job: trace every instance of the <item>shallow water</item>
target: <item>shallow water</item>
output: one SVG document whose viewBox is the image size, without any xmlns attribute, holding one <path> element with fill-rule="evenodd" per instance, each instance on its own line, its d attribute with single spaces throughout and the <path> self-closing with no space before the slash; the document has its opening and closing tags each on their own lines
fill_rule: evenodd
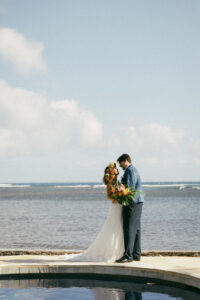
<svg viewBox="0 0 200 300">
<path fill-rule="evenodd" d="M 5 300 L 9 299 L 22 300 L 28 299 L 41 300 L 59 300 L 66 299 L 81 300 L 123 300 L 169 300 L 173 299 L 195 300 L 199 300 L 200 293 L 193 289 L 188 289 L 184 287 L 178 287 L 147 281 L 122 281 L 124 280 L 116 281 L 112 280 L 88 279 L 52 278 L 50 279 L 31 279 L 9 280 L 0 280 L 0 299 Z"/>
<path fill-rule="evenodd" d="M 75 184 L 57 183 L 49 183 L 45 184 L 35 183 L 23 183 L 21 184 L 0 184 L 0 248 L 5 249 L 9 248 L 16 249 L 86 249 L 96 237 L 106 218 L 109 209 L 110 201 L 106 199 L 106 192 L 105 187 L 99 183 L 79 183 Z M 160 249 L 163 250 L 200 250 L 200 183 L 143 183 L 145 201 L 143 205 L 142 218 L 142 250 Z"/>
</svg>

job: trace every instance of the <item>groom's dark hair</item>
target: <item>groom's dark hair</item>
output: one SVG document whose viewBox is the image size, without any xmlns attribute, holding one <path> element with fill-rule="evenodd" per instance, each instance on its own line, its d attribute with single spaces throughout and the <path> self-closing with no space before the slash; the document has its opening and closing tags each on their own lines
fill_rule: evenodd
<svg viewBox="0 0 200 300">
<path fill-rule="evenodd" d="M 130 164 L 132 162 L 130 156 L 127 154 L 122 154 L 117 160 L 117 162 L 121 163 L 119 162 L 123 161 L 127 160 Z"/>
</svg>

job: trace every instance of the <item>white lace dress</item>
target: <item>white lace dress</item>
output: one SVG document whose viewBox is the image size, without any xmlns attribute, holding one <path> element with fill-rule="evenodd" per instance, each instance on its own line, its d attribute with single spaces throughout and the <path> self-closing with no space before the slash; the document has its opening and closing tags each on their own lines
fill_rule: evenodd
<svg viewBox="0 0 200 300">
<path fill-rule="evenodd" d="M 113 262 L 117 259 L 123 256 L 124 250 L 124 244 L 123 225 L 122 206 L 118 203 L 112 203 L 111 201 L 110 205 L 108 215 L 101 229 L 93 242 L 83 253 L 79 254 L 67 254 L 59 256 L 58 258 L 69 261 L 74 261 L 101 262 Z"/>
</svg>

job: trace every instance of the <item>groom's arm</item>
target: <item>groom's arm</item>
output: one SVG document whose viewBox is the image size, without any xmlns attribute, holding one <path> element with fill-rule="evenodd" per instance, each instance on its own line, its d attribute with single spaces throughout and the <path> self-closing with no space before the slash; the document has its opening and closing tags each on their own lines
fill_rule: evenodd
<svg viewBox="0 0 200 300">
<path fill-rule="evenodd" d="M 127 169 L 127 170 L 126 180 L 128 187 L 132 187 L 135 188 L 136 186 L 137 179 L 137 175 L 129 169 Z"/>
<path fill-rule="evenodd" d="M 137 179 L 138 181 L 137 173 L 128 169 L 127 172 L 127 184 L 131 191 L 132 189 L 133 191 L 136 189 Z M 131 197 L 133 202 L 133 203 L 137 202 L 137 198 L 134 193 L 134 196 Z"/>
</svg>

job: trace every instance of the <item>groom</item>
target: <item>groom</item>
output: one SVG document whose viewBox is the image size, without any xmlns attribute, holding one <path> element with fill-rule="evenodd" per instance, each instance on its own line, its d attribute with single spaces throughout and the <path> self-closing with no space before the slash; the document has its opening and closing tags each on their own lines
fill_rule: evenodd
<svg viewBox="0 0 200 300">
<path fill-rule="evenodd" d="M 141 257 L 141 219 L 142 209 L 144 198 L 140 193 L 136 193 L 136 197 L 129 206 L 123 206 L 123 220 L 124 242 L 124 247 L 125 249 L 124 254 L 121 258 L 115 261 L 121 263 L 126 262 L 130 262 L 134 260 L 140 261 Z M 126 184 L 130 187 L 137 190 L 142 191 L 141 179 L 138 171 L 132 164 L 130 156 L 127 154 L 122 154 L 117 160 L 121 168 L 125 171 L 121 181 L 122 184 Z"/>
</svg>

